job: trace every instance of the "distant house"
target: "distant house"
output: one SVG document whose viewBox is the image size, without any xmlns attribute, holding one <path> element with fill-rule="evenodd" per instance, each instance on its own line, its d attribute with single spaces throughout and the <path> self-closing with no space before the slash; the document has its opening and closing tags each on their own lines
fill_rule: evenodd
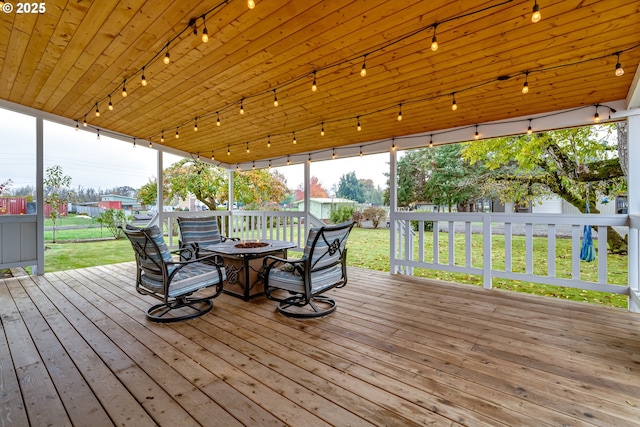
<svg viewBox="0 0 640 427">
<path fill-rule="evenodd" d="M 107 209 L 121 209 L 135 211 L 142 210 L 143 206 L 138 202 L 136 198 L 113 194 L 101 196 L 101 200 L 98 204 L 99 207 Z"/>
<path fill-rule="evenodd" d="M 310 198 L 310 213 L 317 218 L 322 220 L 329 219 L 332 210 L 344 206 L 350 206 L 355 207 L 357 202 L 352 200 L 340 198 Z M 294 202 L 298 205 L 298 211 L 304 211 L 304 200 Z"/>
</svg>

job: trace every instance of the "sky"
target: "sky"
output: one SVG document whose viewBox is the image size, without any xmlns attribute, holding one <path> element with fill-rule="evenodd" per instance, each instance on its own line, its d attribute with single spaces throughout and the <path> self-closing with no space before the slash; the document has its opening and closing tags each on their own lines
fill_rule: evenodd
<svg viewBox="0 0 640 427">
<path fill-rule="evenodd" d="M 157 151 L 139 143 L 134 149 L 132 143 L 114 139 L 104 135 L 98 141 L 95 131 L 77 130 L 72 127 L 44 121 L 45 167 L 60 165 L 64 174 L 72 178 L 72 189 L 83 188 L 107 189 L 122 186 L 139 188 L 157 175 L 156 165 Z M 36 167 L 35 162 L 35 118 L 0 108 L 0 184 L 10 178 L 13 182 L 12 189 L 29 185 L 35 186 Z M 387 179 L 383 174 L 388 171 L 389 154 L 383 153 L 374 155 L 316 162 L 311 163 L 311 175 L 317 177 L 324 188 L 331 193 L 338 183 L 341 176 L 350 172 L 355 172 L 358 179 L 371 179 L 377 187 L 385 188 Z M 296 189 L 304 180 L 304 166 L 300 164 L 274 168 L 283 174 L 290 189 Z M 165 152 L 163 162 L 165 168 L 181 158 Z"/>
</svg>

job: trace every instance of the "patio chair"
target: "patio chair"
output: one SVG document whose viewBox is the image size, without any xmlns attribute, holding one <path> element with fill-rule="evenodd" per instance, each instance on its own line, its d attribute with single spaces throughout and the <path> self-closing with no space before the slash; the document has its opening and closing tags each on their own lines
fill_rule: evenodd
<svg viewBox="0 0 640 427">
<path fill-rule="evenodd" d="M 328 315 L 336 309 L 336 301 L 322 294 L 330 289 L 344 287 L 347 282 L 346 254 L 347 254 L 346 242 L 354 223 L 346 222 L 338 225 L 311 229 L 306 242 L 303 256 L 299 259 L 286 259 L 268 255 L 263 261 L 264 287 L 267 298 L 278 302 L 277 309 L 281 314 L 291 317 L 300 318 L 313 318 Z"/>
<path fill-rule="evenodd" d="M 175 261 L 165 243 L 160 229 L 156 226 L 141 229 L 128 226 L 122 230 L 130 241 L 134 251 L 136 260 L 136 289 L 138 293 L 151 296 L 162 301 L 162 303 L 154 305 L 145 312 L 150 320 L 157 322 L 174 322 L 194 318 L 208 313 L 213 307 L 212 299 L 220 295 L 223 288 L 223 282 L 226 278 L 224 269 L 214 263 L 205 263 L 211 256 L 198 259 L 189 255 L 190 260 L 184 261 Z M 184 248 L 174 252 L 179 254 L 192 249 Z"/>
<path fill-rule="evenodd" d="M 179 248 L 190 248 L 192 250 L 184 252 L 182 256 L 193 254 L 197 259 L 211 254 L 202 248 L 229 240 L 240 240 L 236 238 L 230 238 L 220 235 L 217 218 L 213 216 L 208 217 L 178 217 L 177 220 L 180 231 Z"/>
</svg>

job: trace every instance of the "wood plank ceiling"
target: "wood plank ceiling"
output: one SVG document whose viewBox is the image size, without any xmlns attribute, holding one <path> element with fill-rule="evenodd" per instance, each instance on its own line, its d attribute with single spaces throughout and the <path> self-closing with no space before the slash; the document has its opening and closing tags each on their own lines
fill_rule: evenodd
<svg viewBox="0 0 640 427">
<path fill-rule="evenodd" d="M 394 137 L 625 99 L 640 61 L 640 3 L 636 0 L 538 0 L 543 20 L 531 23 L 533 0 L 357 0 L 305 1 L 257 0 L 255 9 L 248 9 L 246 0 L 197 0 L 163 1 L 153 0 L 103 1 L 47 0 L 45 13 L 0 13 L 0 98 L 81 122 L 86 115 L 90 130 L 112 131 L 159 143 L 164 130 L 164 145 L 210 158 L 213 149 L 217 161 L 233 164 L 310 152 Z M 626 73 L 618 78 L 614 75 L 617 53 Z M 435 22 L 439 49 L 431 51 Z M 530 93 L 521 93 L 526 71 Z M 210 41 L 200 40 L 205 22 Z M 166 66 L 162 60 L 168 50 L 172 61 Z M 359 75 L 366 56 L 366 77 Z M 195 18 L 197 36 L 188 25 Z M 459 109 L 452 112 L 453 92 Z M 127 98 L 120 96 L 126 79 Z M 311 91 L 316 70 L 317 91 Z M 142 73 L 149 84 L 141 86 Z M 239 114 L 241 100 L 246 114 Z M 107 110 L 110 98 L 115 109 Z M 101 114 L 95 117 L 96 103 Z M 362 130 L 357 132 L 358 116 Z M 396 120 L 401 108 L 402 121 Z"/>
</svg>

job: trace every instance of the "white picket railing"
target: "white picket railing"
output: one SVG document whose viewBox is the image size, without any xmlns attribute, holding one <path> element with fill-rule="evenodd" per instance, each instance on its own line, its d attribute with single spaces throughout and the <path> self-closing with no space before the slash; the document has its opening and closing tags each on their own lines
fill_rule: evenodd
<svg viewBox="0 0 640 427">
<path fill-rule="evenodd" d="M 629 311 L 640 312 L 640 215 L 629 215 L 629 236 L 628 240 L 629 244 L 629 269 L 628 273 L 629 277 L 630 296 L 629 301 Z"/>
<path fill-rule="evenodd" d="M 524 281 L 620 294 L 630 294 L 630 287 L 607 283 L 608 272 L 606 244 L 598 245 L 597 254 L 597 281 L 588 281 L 581 277 L 581 265 L 580 254 L 583 225 L 598 226 L 598 231 L 593 233 L 600 242 L 606 242 L 609 227 L 615 227 L 623 235 L 628 233 L 629 219 L 628 215 L 568 215 L 540 214 L 396 212 L 393 216 L 394 238 L 391 243 L 391 271 L 412 275 L 415 268 L 421 268 L 482 276 L 484 288 L 490 288 L 494 278 Z M 539 274 L 542 266 L 536 265 L 534 271 L 534 234 L 547 236 L 546 274 Z M 504 267 L 499 269 L 492 265 L 492 256 L 495 249 L 491 239 L 497 234 L 504 234 Z M 516 228 L 518 234 L 524 234 L 525 259 L 523 268 L 515 268 L 513 247 Z M 560 230 L 571 239 L 571 254 L 557 253 L 556 239 Z M 557 271 L 557 260 L 568 255 L 571 259 L 570 271 Z M 456 254 L 456 238 L 460 235 L 464 236 L 464 254 Z M 472 247 L 473 234 L 481 235 L 482 249 Z M 427 242 L 425 230 L 432 225 L 431 241 Z M 441 248 L 446 248 L 443 262 L 439 252 Z M 636 235 L 640 226 L 640 216 L 635 229 Z M 424 256 L 428 250 L 430 257 Z M 633 263 L 637 264 L 637 255 Z"/>
</svg>

